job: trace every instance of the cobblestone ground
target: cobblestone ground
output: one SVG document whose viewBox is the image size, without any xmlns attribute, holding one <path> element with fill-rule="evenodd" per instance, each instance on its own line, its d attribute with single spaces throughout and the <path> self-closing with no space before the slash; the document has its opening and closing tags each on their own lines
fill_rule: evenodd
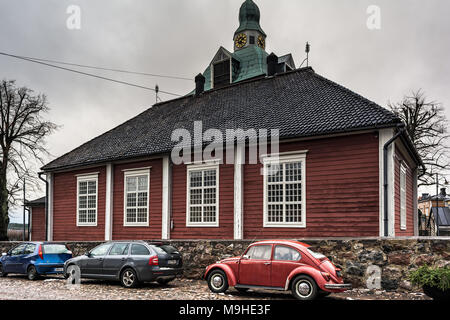
<svg viewBox="0 0 450 320">
<path fill-rule="evenodd" d="M 231 288 L 226 294 L 212 294 L 204 281 L 184 280 L 177 280 L 165 286 L 151 283 L 142 285 L 136 289 L 126 289 L 121 287 L 119 283 L 90 280 L 83 280 L 79 287 L 70 289 L 66 286 L 65 280 L 59 277 L 50 277 L 34 281 L 28 281 L 24 276 L 9 276 L 5 278 L 0 278 L 0 300 L 294 300 L 289 293 L 266 291 L 250 292 L 242 294 Z M 395 293 L 380 291 L 355 290 L 340 294 L 333 294 L 324 299 L 341 300 L 422 300 L 429 299 L 422 293 Z"/>
</svg>

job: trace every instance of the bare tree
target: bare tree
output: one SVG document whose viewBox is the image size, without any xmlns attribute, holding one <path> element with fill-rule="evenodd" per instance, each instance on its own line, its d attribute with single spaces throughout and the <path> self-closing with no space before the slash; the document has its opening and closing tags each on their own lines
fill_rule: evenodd
<svg viewBox="0 0 450 320">
<path fill-rule="evenodd" d="M 421 90 L 412 92 L 412 96 L 405 96 L 402 102 L 394 104 L 389 104 L 390 109 L 403 120 L 406 125 L 406 129 L 425 165 L 426 171 L 424 175 L 420 177 L 419 186 L 427 186 L 436 184 L 436 173 L 441 173 L 449 169 L 450 160 L 448 152 L 449 151 L 448 140 L 450 136 L 447 130 L 448 122 L 445 116 L 443 108 L 441 104 L 434 101 L 429 101 Z"/>
<path fill-rule="evenodd" d="M 3 80 L 0 84 L 0 143 L 1 147 L 0 154 L 0 241 L 7 240 L 7 230 L 9 222 L 8 210 L 10 206 L 17 204 L 20 191 L 20 184 L 23 178 L 26 178 L 32 185 L 37 183 L 37 178 L 35 173 L 33 173 L 33 164 L 43 162 L 43 156 L 48 154 L 45 148 L 45 138 L 56 129 L 56 125 L 50 122 L 43 120 L 43 114 L 49 111 L 46 96 L 41 94 L 35 95 L 33 91 L 25 87 L 20 88 L 16 86 L 14 81 L 9 81 Z"/>
</svg>

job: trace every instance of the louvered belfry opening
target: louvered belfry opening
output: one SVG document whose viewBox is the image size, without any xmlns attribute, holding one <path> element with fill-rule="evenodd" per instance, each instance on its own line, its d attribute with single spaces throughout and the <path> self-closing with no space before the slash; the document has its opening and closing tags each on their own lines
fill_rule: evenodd
<svg viewBox="0 0 450 320">
<path fill-rule="evenodd" d="M 229 85 L 231 81 L 230 69 L 230 59 L 228 59 L 214 64 L 214 68 L 213 72 L 214 78 L 214 88 L 220 88 Z"/>
</svg>

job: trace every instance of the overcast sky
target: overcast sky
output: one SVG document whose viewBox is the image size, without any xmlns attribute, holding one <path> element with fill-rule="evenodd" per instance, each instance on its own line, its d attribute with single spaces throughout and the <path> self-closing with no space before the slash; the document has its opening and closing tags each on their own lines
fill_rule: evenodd
<svg viewBox="0 0 450 320">
<path fill-rule="evenodd" d="M 261 11 L 261 25 L 268 36 L 266 50 L 280 55 L 292 53 L 298 66 L 304 58 L 305 41 L 311 42 L 310 63 L 316 72 L 351 89 L 383 106 L 390 101 L 398 101 L 412 90 L 423 89 L 429 98 L 442 102 L 450 119 L 450 23 L 448 19 L 450 1 L 443 0 L 255 0 Z M 233 35 L 238 26 L 238 13 L 242 0 L 0 0 L 0 51 L 19 55 L 158 74 L 192 78 L 205 69 L 220 46 L 233 50 Z M 155 94 L 149 91 L 108 82 L 5 57 L 0 56 L 0 79 L 15 79 L 20 86 L 27 86 L 48 96 L 51 111 L 47 118 L 62 127 L 48 141 L 48 148 L 54 158 L 63 154 L 145 110 L 155 102 Z M 150 87 L 158 84 L 161 90 L 183 94 L 193 89 L 193 81 L 165 79 L 88 70 L 97 74 Z M 81 30 L 67 29 L 67 9 L 72 4 L 81 8 Z M 367 7 L 377 5 L 381 10 L 381 30 L 369 30 L 367 26 Z M 161 94 L 163 101 L 172 97 Z"/>
</svg>

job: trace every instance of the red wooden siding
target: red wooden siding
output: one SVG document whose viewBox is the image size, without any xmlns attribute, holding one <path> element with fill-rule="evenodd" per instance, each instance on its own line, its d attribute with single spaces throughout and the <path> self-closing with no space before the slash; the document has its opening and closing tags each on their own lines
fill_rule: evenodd
<svg viewBox="0 0 450 320">
<path fill-rule="evenodd" d="M 405 166 L 406 168 L 406 210 L 407 226 L 406 230 L 401 230 L 400 209 L 400 171 L 401 161 L 405 161 L 405 158 L 401 152 L 396 148 L 394 163 L 395 165 L 395 236 L 414 236 L 414 216 L 413 193 L 414 192 L 413 185 L 414 182 L 413 177 L 413 170 L 409 166 Z"/>
<path fill-rule="evenodd" d="M 32 207 L 31 222 L 31 240 L 34 241 L 45 241 L 46 236 L 45 233 L 46 229 L 45 218 L 45 206 L 35 206 L 37 207 Z"/>
<path fill-rule="evenodd" d="M 161 239 L 162 221 L 162 159 L 153 160 L 135 163 L 118 165 L 114 166 L 114 180 L 113 203 L 113 223 L 112 236 L 113 240 Z M 145 168 L 151 166 L 150 175 L 149 213 L 149 227 L 124 227 L 124 170 Z"/>
<path fill-rule="evenodd" d="M 379 144 L 376 133 L 367 134 L 331 138 L 284 144 L 280 144 L 280 152 L 308 150 L 306 161 L 306 228 L 263 228 L 263 177 L 261 173 L 262 165 L 246 165 L 244 169 L 244 235 L 245 239 L 323 237 L 346 237 L 379 236 Z"/>
<path fill-rule="evenodd" d="M 219 168 L 219 227 L 213 227 L 209 228 L 201 227 L 186 227 L 187 185 L 187 169 L 186 165 L 180 165 L 178 166 L 173 166 L 172 173 L 172 202 L 172 210 L 173 214 L 174 228 L 171 232 L 171 239 L 233 239 L 234 235 L 234 165 L 221 165 Z"/>
<path fill-rule="evenodd" d="M 53 241 L 102 241 L 105 237 L 104 227 L 105 215 L 105 203 L 106 167 L 99 167 L 88 169 L 54 174 L 53 189 Z M 97 222 L 97 226 L 87 226 L 77 227 L 77 175 L 93 173 L 98 172 Z"/>
</svg>

